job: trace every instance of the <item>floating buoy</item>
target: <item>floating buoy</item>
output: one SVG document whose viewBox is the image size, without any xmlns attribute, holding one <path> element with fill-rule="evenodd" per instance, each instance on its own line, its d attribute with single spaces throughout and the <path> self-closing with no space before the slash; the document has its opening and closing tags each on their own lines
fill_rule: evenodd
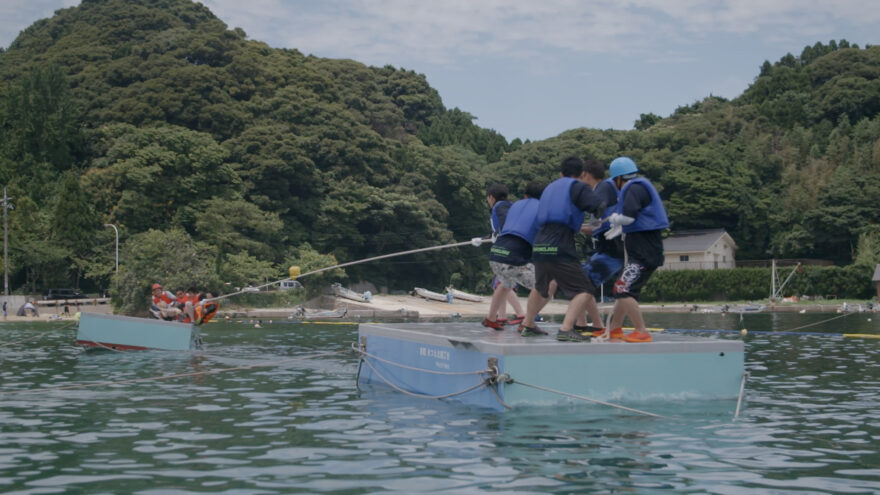
<svg viewBox="0 0 880 495">
<path fill-rule="evenodd" d="M 744 328 L 741 331 L 741 335 L 744 336 L 746 336 L 748 334 L 748 330 Z"/>
</svg>

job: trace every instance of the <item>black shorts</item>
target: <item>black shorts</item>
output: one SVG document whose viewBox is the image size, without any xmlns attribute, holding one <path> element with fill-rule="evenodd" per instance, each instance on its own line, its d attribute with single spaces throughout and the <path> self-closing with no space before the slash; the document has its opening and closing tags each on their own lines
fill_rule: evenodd
<svg viewBox="0 0 880 495">
<path fill-rule="evenodd" d="M 630 262 L 625 265 L 619 277 L 615 283 L 613 294 L 615 298 L 633 297 L 638 302 L 640 294 L 642 288 L 656 269 L 655 267 L 647 267 L 638 263 Z"/>
<path fill-rule="evenodd" d="M 566 262 L 535 262 L 536 289 L 543 298 L 550 298 L 549 285 L 551 281 L 556 280 L 557 286 L 567 297 L 572 298 L 581 293 L 589 293 L 595 297 L 598 293 L 598 289 L 585 274 L 580 264 L 576 261 L 568 261 Z"/>
</svg>

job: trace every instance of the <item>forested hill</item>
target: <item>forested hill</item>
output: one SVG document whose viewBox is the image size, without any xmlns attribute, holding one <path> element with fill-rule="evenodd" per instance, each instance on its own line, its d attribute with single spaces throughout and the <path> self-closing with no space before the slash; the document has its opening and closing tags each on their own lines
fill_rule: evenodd
<svg viewBox="0 0 880 495">
<path fill-rule="evenodd" d="M 26 284 L 34 288 L 72 284 L 78 276 L 107 281 L 112 265 L 113 231 L 101 231 L 103 222 L 119 225 L 122 244 L 160 242 L 162 236 L 148 230 L 183 230 L 218 268 L 216 274 L 199 274 L 197 282 L 210 285 L 222 280 L 237 285 L 282 277 L 291 261 L 324 253 L 343 261 L 450 242 L 486 233 L 483 167 L 509 149 L 506 140 L 495 132 L 475 127 L 466 113 L 447 109 L 422 75 L 389 67 L 368 67 L 355 61 L 322 59 L 248 40 L 240 29 L 231 30 L 203 6 L 186 0 L 88 0 L 28 27 L 0 57 L 3 137 L 0 173 L 15 201 L 10 240 L 13 287 Z M 347 274 L 379 282 L 398 281 L 403 285 L 448 279 L 452 273 L 474 274 L 485 265 L 484 254 L 472 248 L 465 254 L 446 251 L 411 257 L 404 262 L 351 268 Z"/>
<path fill-rule="evenodd" d="M 880 49 L 822 43 L 763 67 L 755 82 L 734 102 L 711 98 L 680 108 L 671 116 L 643 115 L 632 131 L 573 130 L 546 141 L 523 144 L 474 125 L 467 111 L 446 108 L 422 75 L 391 67 L 369 67 L 355 61 L 323 59 L 249 40 L 241 29 L 230 29 L 202 5 L 186 0 L 87 0 L 30 26 L 0 56 L 0 173 L 16 208 L 10 215 L 10 286 L 27 290 L 78 284 L 91 289 L 111 286 L 114 233 L 102 224 L 114 224 L 120 229 L 120 274 L 113 284 L 129 289 L 158 277 L 172 285 L 236 286 L 281 278 L 290 263 L 313 267 L 460 240 L 487 233 L 485 184 L 502 179 L 518 191 L 525 180 L 554 178 L 560 158 L 571 153 L 609 160 L 621 154 L 631 154 L 661 188 L 675 228 L 727 227 L 740 247 L 739 257 L 803 256 L 852 260 L 860 234 L 876 232 L 880 202 L 880 125 L 878 121 Z M 484 252 L 473 248 L 441 251 L 346 269 L 348 277 L 406 290 L 413 285 L 476 287 L 488 278 Z"/>
</svg>

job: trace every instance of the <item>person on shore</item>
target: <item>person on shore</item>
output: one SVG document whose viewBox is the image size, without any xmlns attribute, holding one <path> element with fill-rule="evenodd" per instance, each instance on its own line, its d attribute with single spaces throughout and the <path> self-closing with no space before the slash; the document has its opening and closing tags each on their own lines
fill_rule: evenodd
<svg viewBox="0 0 880 495">
<path fill-rule="evenodd" d="M 8 318 L 7 317 L 7 303 L 5 300 L 2 305 L 2 311 L 4 319 Z"/>
<path fill-rule="evenodd" d="M 595 159 L 584 159 L 585 181 L 601 199 L 606 205 L 604 222 L 595 227 L 589 224 L 581 228 L 581 232 L 590 235 L 594 248 L 594 252 L 587 261 L 581 264 L 585 273 L 597 288 L 616 278 L 622 269 L 624 260 L 623 241 L 619 237 L 605 240 L 604 233 L 611 228 L 606 218 L 616 211 L 618 190 L 611 179 L 605 179 L 606 168 L 603 163 Z M 589 332 L 591 336 L 596 337 L 603 335 L 604 327 L 597 305 L 589 304 L 588 311 L 592 326 L 586 324 L 586 318 L 581 318 L 576 324 L 576 330 L 583 332 Z M 611 338 L 623 338 L 622 330 L 616 329 L 611 334 Z"/>
<path fill-rule="evenodd" d="M 623 270 L 614 286 L 615 303 L 610 325 L 611 330 L 620 328 L 625 317 L 629 317 L 635 330 L 624 337 L 626 342 L 652 342 L 652 337 L 647 331 L 639 306 L 638 300 L 641 290 L 657 267 L 662 266 L 664 259 L 662 236 L 662 231 L 669 227 L 669 221 L 658 192 L 647 179 L 638 175 L 639 169 L 630 157 L 620 157 L 611 162 L 610 175 L 619 191 L 617 212 L 610 215 L 608 219 L 611 227 L 605 234 L 605 239 L 612 239 L 622 234 L 626 260 Z"/>
<path fill-rule="evenodd" d="M 177 300 L 175 295 L 169 291 L 165 290 L 159 283 L 154 283 L 151 288 L 152 292 L 151 305 L 150 312 L 155 318 L 172 321 L 179 317 L 181 310 L 176 306 Z"/>
<path fill-rule="evenodd" d="M 513 204 L 508 211 L 506 220 L 497 239 L 490 250 L 489 263 L 499 283 L 493 294 L 489 309 L 488 316 L 482 324 L 496 330 L 503 330 L 503 325 L 496 320 L 499 309 L 505 305 L 508 298 L 518 284 L 534 291 L 535 283 L 535 267 L 530 261 L 532 253 L 532 244 L 537 231 L 537 215 L 540 199 L 544 185 L 533 180 L 526 185 L 524 198 Z M 524 315 L 521 313 L 509 323 L 518 325 L 524 322 Z"/>
<path fill-rule="evenodd" d="M 535 266 L 536 290 L 531 292 L 527 306 L 527 314 L 521 332 L 524 336 L 547 334 L 534 323 L 535 316 L 550 299 L 549 289 L 551 281 L 555 280 L 558 288 L 571 299 L 562 324 L 557 335 L 559 341 L 584 341 L 590 338 L 574 330 L 574 325 L 579 316 L 585 312 L 589 303 L 595 304 L 596 287 L 584 273 L 578 258 L 574 238 L 584 222 L 585 212 L 589 212 L 600 218 L 606 205 L 585 182 L 583 163 L 578 157 L 568 157 L 562 161 L 560 177 L 545 188 L 541 197 L 537 214 L 538 229 L 533 246 L 532 260 Z"/>
<path fill-rule="evenodd" d="M 505 185 L 498 183 L 493 183 L 487 189 L 486 198 L 491 210 L 490 217 L 490 226 L 493 239 L 497 239 L 503 228 L 509 211 L 512 207 L 513 203 L 507 199 L 509 194 L 509 190 Z M 517 313 L 513 320 L 509 321 L 498 315 L 501 305 L 496 306 L 493 314 L 490 303 L 490 310 L 482 322 L 483 326 L 499 330 L 503 328 L 504 324 L 508 323 L 513 324 L 514 321 L 521 321 L 522 313 Z M 493 279 L 493 294 L 492 299 L 495 300 L 495 295 L 500 291 L 502 287 L 500 283 L 496 284 Z M 501 328 L 496 328 L 499 324 L 503 327 Z M 513 311 L 517 311 L 516 305 Z M 519 311 L 523 310 L 520 305 Z"/>
</svg>

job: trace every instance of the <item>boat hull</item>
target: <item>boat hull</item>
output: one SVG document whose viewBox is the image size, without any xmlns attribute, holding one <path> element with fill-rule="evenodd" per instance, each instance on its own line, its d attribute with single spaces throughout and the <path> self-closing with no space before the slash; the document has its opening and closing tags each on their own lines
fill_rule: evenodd
<svg viewBox="0 0 880 495">
<path fill-rule="evenodd" d="M 417 295 L 426 299 L 431 300 L 443 302 L 448 302 L 446 295 L 435 292 L 422 288 L 417 287 L 413 289 Z"/>
<path fill-rule="evenodd" d="M 359 384 L 398 387 L 413 393 L 434 397 L 452 395 L 454 399 L 470 404 L 501 410 L 504 405 L 552 405 L 575 400 L 569 394 L 605 401 L 637 401 L 734 398 L 738 396 L 744 370 L 744 346 L 742 341 L 678 335 L 656 334 L 652 343 L 626 343 L 622 342 L 584 343 L 559 342 L 553 337 L 521 337 L 514 331 L 490 332 L 472 323 L 410 324 L 360 324 L 359 332 L 366 365 L 362 364 L 358 379 Z M 484 386 L 465 393 L 458 393 L 478 384 L 489 375 L 475 373 L 497 365 L 497 372 L 513 379 L 514 383 L 498 383 L 496 391 Z M 555 392 L 536 389 L 526 385 L 551 389 Z"/>
<path fill-rule="evenodd" d="M 453 298 L 473 302 L 484 302 L 484 297 L 472 294 L 471 294 L 454 289 L 448 287 L 447 291 L 452 294 Z"/>
<path fill-rule="evenodd" d="M 152 319 L 90 313 L 82 313 L 78 325 L 76 341 L 79 345 L 96 348 L 107 348 L 115 350 L 146 350 L 150 349 L 169 350 L 188 350 L 198 348 L 200 344 L 199 327 L 188 323 L 172 322 Z"/>
</svg>

